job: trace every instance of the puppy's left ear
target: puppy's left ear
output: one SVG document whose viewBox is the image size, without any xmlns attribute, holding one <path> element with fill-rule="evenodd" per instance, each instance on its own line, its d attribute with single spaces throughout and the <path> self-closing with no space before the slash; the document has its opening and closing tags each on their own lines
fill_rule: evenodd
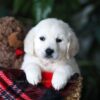
<svg viewBox="0 0 100 100">
<path fill-rule="evenodd" d="M 69 35 L 67 47 L 67 55 L 66 55 L 68 60 L 69 59 L 72 57 L 73 57 L 78 53 L 79 49 L 79 45 L 78 40 L 75 34 L 72 30 L 72 28 L 69 32 Z"/>
<path fill-rule="evenodd" d="M 28 33 L 26 36 L 25 40 L 24 41 L 24 49 L 25 53 L 26 53 L 30 55 L 34 55 L 34 28 L 32 28 Z"/>
</svg>

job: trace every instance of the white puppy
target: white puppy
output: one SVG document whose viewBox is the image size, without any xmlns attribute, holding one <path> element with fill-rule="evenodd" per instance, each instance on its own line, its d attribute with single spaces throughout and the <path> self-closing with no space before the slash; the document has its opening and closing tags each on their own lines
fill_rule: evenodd
<svg viewBox="0 0 100 100">
<path fill-rule="evenodd" d="M 30 30 L 25 39 L 24 44 L 24 49 L 25 53 L 24 60 L 22 66 L 22 68 L 26 74 L 26 79 L 27 77 L 28 82 L 34 85 L 38 84 L 41 80 L 41 73 L 42 71 L 46 71 L 53 72 L 52 85 L 56 90 L 58 90 L 64 87 L 67 83 L 71 76 L 75 73 L 79 73 L 79 70 L 76 62 L 74 58 L 74 57 L 78 51 L 79 48 L 78 41 L 74 33 L 70 27 L 69 28 L 68 24 L 60 20 L 53 18 L 49 18 L 44 20 L 43 20 L 38 24 Z"/>
</svg>

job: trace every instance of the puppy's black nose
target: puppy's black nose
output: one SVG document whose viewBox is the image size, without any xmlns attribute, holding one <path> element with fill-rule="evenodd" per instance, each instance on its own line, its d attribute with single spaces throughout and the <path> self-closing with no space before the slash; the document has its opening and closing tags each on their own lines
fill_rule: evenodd
<svg viewBox="0 0 100 100">
<path fill-rule="evenodd" d="M 47 56 L 51 56 L 54 52 L 54 50 L 50 48 L 47 48 L 46 51 Z"/>
</svg>

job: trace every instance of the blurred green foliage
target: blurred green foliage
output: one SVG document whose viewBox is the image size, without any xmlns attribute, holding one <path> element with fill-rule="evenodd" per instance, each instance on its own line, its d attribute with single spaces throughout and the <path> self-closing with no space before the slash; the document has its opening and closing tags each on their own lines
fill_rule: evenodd
<svg viewBox="0 0 100 100">
<path fill-rule="evenodd" d="M 28 25 L 31 26 L 35 24 L 41 20 L 48 17 L 54 17 L 59 18 L 69 23 L 70 25 L 74 30 L 79 39 L 80 47 L 80 51 L 76 58 L 80 67 L 81 72 L 84 78 L 83 83 L 83 87 L 82 96 L 81 100 L 99 100 L 100 98 L 100 0 L 0 0 L 0 17 L 5 16 L 14 16 L 22 21 Z"/>
<path fill-rule="evenodd" d="M 53 5 L 53 1 L 55 0 L 32 0 L 24 2 L 26 1 L 24 0 L 14 0 L 13 7 L 13 12 L 14 14 L 18 14 L 19 12 L 26 15 L 26 14 L 30 14 L 35 21 L 37 22 L 44 18 L 46 18 L 48 15 L 49 14 L 51 13 Z"/>
</svg>

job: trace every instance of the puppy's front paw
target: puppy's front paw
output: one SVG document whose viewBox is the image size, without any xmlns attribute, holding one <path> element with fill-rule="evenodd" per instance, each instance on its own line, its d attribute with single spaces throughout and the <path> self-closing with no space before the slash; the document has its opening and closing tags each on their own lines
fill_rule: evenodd
<svg viewBox="0 0 100 100">
<path fill-rule="evenodd" d="M 67 81 L 67 78 L 60 73 L 54 73 L 52 81 L 52 86 L 56 89 L 54 90 L 59 90 L 63 88 L 64 88 L 64 87 L 67 83 L 68 79 Z"/>
<path fill-rule="evenodd" d="M 31 72 L 29 73 L 26 74 L 26 75 L 28 82 L 32 84 L 33 85 L 37 85 L 41 80 L 41 73 L 37 72 L 38 73 L 34 72 L 36 73 L 32 72 L 34 73 Z"/>
</svg>

